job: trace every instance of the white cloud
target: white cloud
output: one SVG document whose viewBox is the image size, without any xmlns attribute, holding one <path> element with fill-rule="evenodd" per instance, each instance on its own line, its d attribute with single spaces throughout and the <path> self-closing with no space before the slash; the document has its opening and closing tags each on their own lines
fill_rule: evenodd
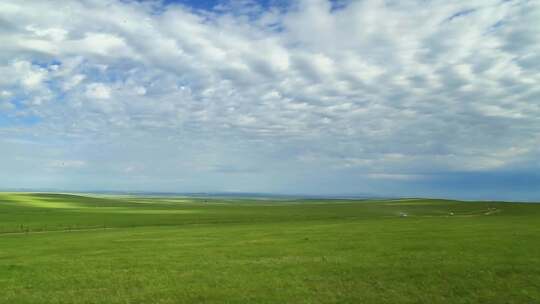
<svg viewBox="0 0 540 304">
<path fill-rule="evenodd" d="M 486 0 L 441 2 L 407 1 L 353 1 L 336 10 L 328 0 L 299 1 L 285 8 L 266 9 L 249 1 L 222 3 L 215 11 L 197 12 L 180 5 L 161 6 L 156 2 L 102 1 L 53 3 L 46 1 L 25 1 L 5 0 L 0 5 L 0 20 L 6 20 L 0 35 L 0 85 L 4 109 L 15 110 L 11 99 L 17 97 L 18 115 L 40 118 L 40 124 L 30 131 L 45 138 L 57 136 L 123 142 L 130 136 L 140 139 L 172 137 L 184 146 L 203 138 L 202 150 L 212 152 L 215 140 L 245 148 L 234 155 L 245 161 L 255 159 L 270 171 L 276 159 L 315 170 L 316 164 L 323 164 L 334 170 L 360 170 L 375 180 L 402 180 L 429 172 L 492 170 L 511 167 L 524 161 L 534 167 L 540 155 L 535 147 L 540 139 L 540 56 L 540 9 L 535 2 Z M 232 160 L 222 151 L 216 151 L 212 163 L 225 166 Z M 170 141 L 161 149 L 174 150 L 178 148 Z M 264 157 L 253 153 L 265 146 Z M 173 163 L 175 154 L 163 158 Z M 509 147 L 521 153 L 509 153 Z"/>
<path fill-rule="evenodd" d="M 140 95 L 145 95 L 147 91 L 146 90 L 144 87 L 140 86 L 136 87 L 134 89 L 135 94 Z"/>
<path fill-rule="evenodd" d="M 25 27 L 25 29 L 31 32 L 37 37 L 44 39 L 47 41 L 55 42 L 59 42 L 65 40 L 66 36 L 68 33 L 65 29 L 59 28 L 47 28 L 45 29 L 39 28 L 31 24 Z"/>
<path fill-rule="evenodd" d="M 76 54 L 85 53 L 91 53 L 107 57 L 124 56 L 129 52 L 129 50 L 123 39 L 113 34 L 101 33 L 86 33 L 84 38 L 80 39 L 67 41 L 65 45 L 68 51 Z"/>
<path fill-rule="evenodd" d="M 426 176 L 415 174 L 393 174 L 377 173 L 373 173 L 371 174 L 367 174 L 368 178 L 375 179 L 392 180 L 407 181 L 411 181 L 424 179 L 427 177 Z"/>
<path fill-rule="evenodd" d="M 77 74 L 70 77 L 62 84 L 62 88 L 66 91 L 70 90 L 75 87 L 83 81 L 86 77 L 85 75 L 81 74 Z"/>
<path fill-rule="evenodd" d="M 58 169 L 76 169 L 85 167 L 88 164 L 84 161 L 80 160 L 53 160 L 48 163 L 48 167 Z"/>
<path fill-rule="evenodd" d="M 12 95 L 12 93 L 11 92 L 6 90 L 2 90 L 1 92 L 0 90 L 0 98 L 4 99 L 7 98 L 11 97 Z"/>
<path fill-rule="evenodd" d="M 24 88 L 30 90 L 34 90 L 40 88 L 48 73 L 43 69 L 33 66 L 30 62 L 26 61 L 15 61 L 13 64 L 14 71 L 20 77 L 20 81 Z"/>
<path fill-rule="evenodd" d="M 102 83 L 91 83 L 86 86 L 86 91 L 85 93 L 88 98 L 93 99 L 107 99 L 111 98 L 111 88 L 106 85 Z"/>
</svg>

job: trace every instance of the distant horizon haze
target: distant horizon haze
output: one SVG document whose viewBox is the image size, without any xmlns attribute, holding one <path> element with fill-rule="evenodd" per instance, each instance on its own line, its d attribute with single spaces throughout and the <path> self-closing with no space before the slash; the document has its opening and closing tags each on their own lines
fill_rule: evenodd
<svg viewBox="0 0 540 304">
<path fill-rule="evenodd" d="M 513 0 L 429 1 L 331 0 L 102 0 L 82 1 L 1 0 L 0 11 L 0 189 L 59 189 L 84 192 L 98 189 L 138 192 L 219 192 L 327 195 L 365 192 L 377 196 L 429 197 L 523 201 L 540 201 L 540 1 Z"/>
</svg>

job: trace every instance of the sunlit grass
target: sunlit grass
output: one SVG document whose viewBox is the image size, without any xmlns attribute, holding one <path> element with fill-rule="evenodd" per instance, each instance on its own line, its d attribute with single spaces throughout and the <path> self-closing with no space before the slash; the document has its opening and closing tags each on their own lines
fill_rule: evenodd
<svg viewBox="0 0 540 304">
<path fill-rule="evenodd" d="M 296 200 L 275 202 L 250 200 L 239 201 L 174 198 L 101 197 L 41 194 L 0 194 L 0 303 L 536 303 L 540 302 L 540 205 L 484 202 L 464 202 L 431 200 L 383 201 L 314 201 Z"/>
</svg>

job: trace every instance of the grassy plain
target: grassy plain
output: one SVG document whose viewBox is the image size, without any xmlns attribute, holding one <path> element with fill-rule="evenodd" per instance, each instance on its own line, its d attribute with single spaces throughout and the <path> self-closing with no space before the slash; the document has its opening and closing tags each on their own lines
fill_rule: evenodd
<svg viewBox="0 0 540 304">
<path fill-rule="evenodd" d="M 203 199 L 162 197 L 88 196 L 60 194 L 0 193 L 0 303 L 491 303 L 540 303 L 540 204 L 477 202 L 417 199 L 380 201 Z"/>
</svg>

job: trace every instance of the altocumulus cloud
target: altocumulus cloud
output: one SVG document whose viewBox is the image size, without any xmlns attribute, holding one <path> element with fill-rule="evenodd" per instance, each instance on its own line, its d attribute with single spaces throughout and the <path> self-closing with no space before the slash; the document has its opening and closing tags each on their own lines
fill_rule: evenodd
<svg viewBox="0 0 540 304">
<path fill-rule="evenodd" d="M 181 191 L 247 191 L 317 193 L 370 193 L 388 195 L 431 195 L 465 197 L 540 199 L 540 64 L 540 4 L 535 1 L 478 0 L 474 1 L 334 1 L 318 0 L 283 2 L 226 1 L 207 8 L 191 7 L 188 2 L 134 1 L 125 0 L 35 1 L 3 0 L 0 4 L 0 176 L 2 187 L 51 187 L 69 190 L 110 189 Z"/>
</svg>

